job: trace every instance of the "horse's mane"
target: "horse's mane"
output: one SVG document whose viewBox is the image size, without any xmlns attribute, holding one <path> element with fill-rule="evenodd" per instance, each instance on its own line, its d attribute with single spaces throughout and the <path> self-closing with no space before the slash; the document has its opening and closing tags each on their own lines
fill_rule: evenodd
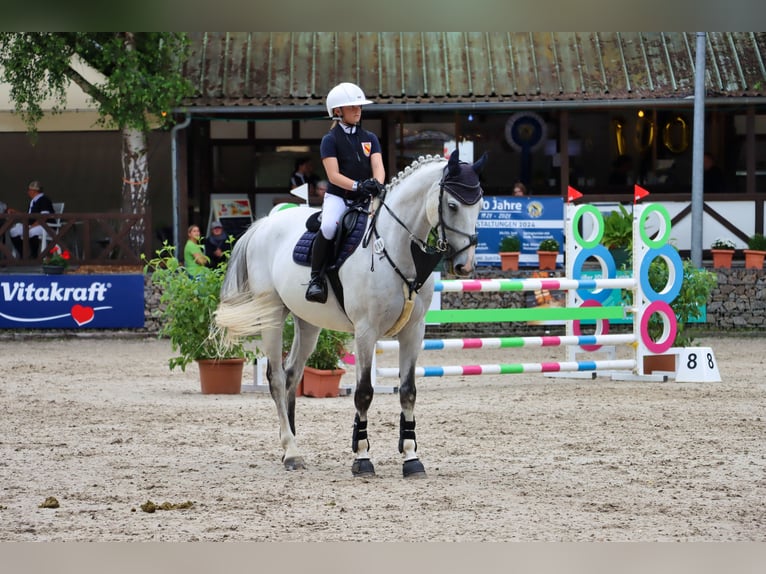
<svg viewBox="0 0 766 574">
<path fill-rule="evenodd" d="M 402 171 L 399 171 L 397 175 L 390 180 L 389 188 L 395 187 L 410 175 L 417 171 L 421 167 L 427 164 L 432 164 L 435 162 L 443 161 L 445 159 L 438 155 L 434 156 L 430 155 L 420 156 Z"/>
</svg>

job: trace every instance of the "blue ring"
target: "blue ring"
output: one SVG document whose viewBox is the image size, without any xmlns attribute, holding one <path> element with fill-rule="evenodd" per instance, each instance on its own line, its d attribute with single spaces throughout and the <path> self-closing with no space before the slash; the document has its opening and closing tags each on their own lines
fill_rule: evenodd
<svg viewBox="0 0 766 574">
<path fill-rule="evenodd" d="M 661 247 L 650 249 L 644 256 L 641 264 L 640 275 L 640 282 L 641 288 L 646 298 L 651 302 L 658 301 L 662 301 L 669 304 L 677 297 L 680 292 L 683 280 L 683 263 L 677 250 L 671 244 L 667 244 Z M 666 258 L 668 265 L 669 277 L 673 279 L 672 284 L 663 291 L 658 294 L 651 286 L 649 280 L 649 267 L 654 259 L 661 256 Z"/>
<path fill-rule="evenodd" d="M 604 245 L 599 245 L 593 248 L 582 249 L 576 257 L 573 266 L 572 272 L 574 280 L 581 280 L 582 276 L 582 269 L 585 262 L 589 257 L 595 257 L 601 261 L 602 273 L 606 266 L 606 278 L 612 279 L 616 278 L 616 268 L 614 260 L 608 249 Z M 576 291 L 578 296 L 584 300 L 593 299 L 603 304 L 610 296 L 615 289 L 603 289 L 595 291 L 590 289 L 581 288 Z"/>
</svg>

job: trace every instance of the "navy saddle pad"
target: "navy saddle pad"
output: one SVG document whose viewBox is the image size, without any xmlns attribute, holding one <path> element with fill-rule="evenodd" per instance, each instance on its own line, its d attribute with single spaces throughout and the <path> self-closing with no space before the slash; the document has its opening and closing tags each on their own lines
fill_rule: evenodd
<svg viewBox="0 0 766 574">
<path fill-rule="evenodd" d="M 344 212 L 335 240 L 335 256 L 330 268 L 339 268 L 342 264 L 354 251 L 361 242 L 365 231 L 369 214 L 365 210 L 352 209 Z M 296 264 L 307 266 L 311 265 L 311 253 L 314 239 L 319 230 L 315 222 L 311 222 L 311 218 L 318 214 L 313 214 L 307 222 L 307 226 L 314 230 L 306 230 L 296 244 L 293 251 L 293 259 Z"/>
</svg>

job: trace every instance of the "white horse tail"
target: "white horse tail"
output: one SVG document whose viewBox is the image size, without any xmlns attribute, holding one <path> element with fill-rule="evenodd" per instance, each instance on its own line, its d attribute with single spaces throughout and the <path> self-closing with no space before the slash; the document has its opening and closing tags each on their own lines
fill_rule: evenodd
<svg viewBox="0 0 766 574">
<path fill-rule="evenodd" d="M 279 313 L 281 306 L 273 304 L 273 298 L 269 294 L 257 295 L 252 292 L 247 263 L 248 246 L 254 238 L 261 221 L 258 221 L 243 234 L 235 244 L 230 257 L 221 290 L 220 302 L 215 314 L 215 321 L 218 328 L 225 330 L 227 339 L 236 339 L 254 335 L 266 328 L 280 326 Z"/>
</svg>

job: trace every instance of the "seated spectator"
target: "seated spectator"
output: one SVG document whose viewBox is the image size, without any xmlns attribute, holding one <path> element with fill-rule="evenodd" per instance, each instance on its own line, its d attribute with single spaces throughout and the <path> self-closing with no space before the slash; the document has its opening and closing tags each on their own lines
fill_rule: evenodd
<svg viewBox="0 0 766 574">
<path fill-rule="evenodd" d="M 28 185 L 27 193 L 30 200 L 27 213 L 32 213 L 49 214 L 55 211 L 51 200 L 44 194 L 43 189 L 39 181 L 33 181 Z M 37 221 L 30 219 L 28 223 L 30 254 L 32 258 L 36 258 L 39 254 L 42 236 L 46 233 L 45 228 Z M 23 257 L 23 237 L 25 224 L 20 222 L 13 225 L 9 231 L 9 235 L 19 258 Z M 8 208 L 7 213 L 20 213 L 12 208 Z"/>
</svg>

